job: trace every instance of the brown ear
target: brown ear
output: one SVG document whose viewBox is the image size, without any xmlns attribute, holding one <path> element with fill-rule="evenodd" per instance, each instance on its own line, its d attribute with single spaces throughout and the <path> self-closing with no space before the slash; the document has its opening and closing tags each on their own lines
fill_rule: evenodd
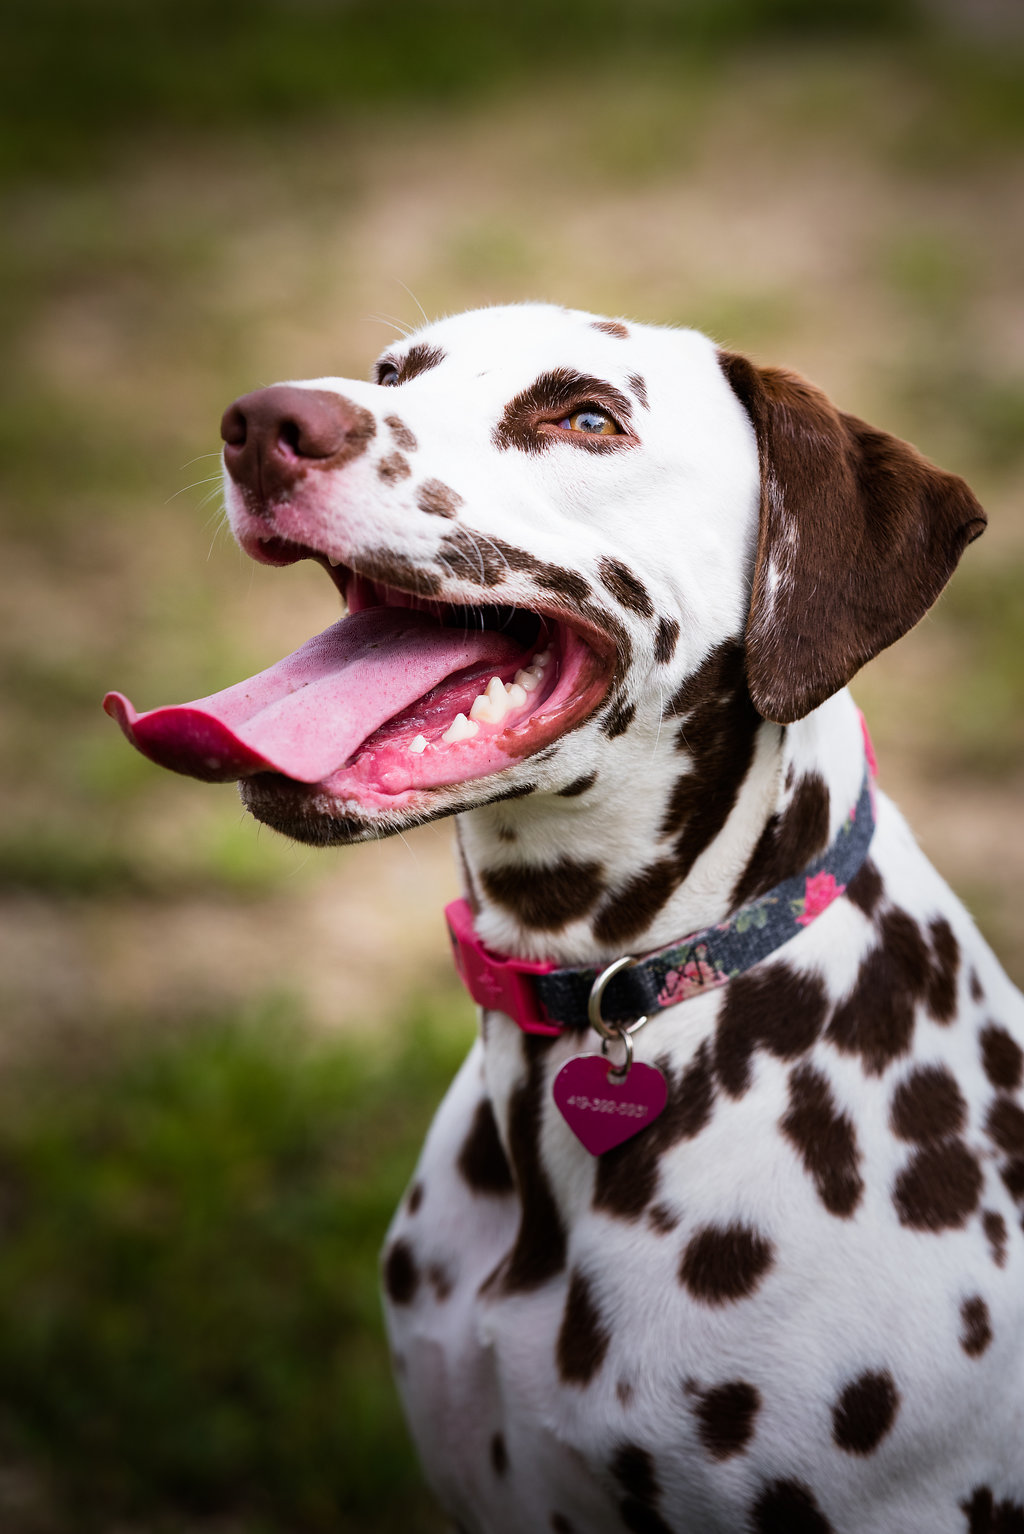
<svg viewBox="0 0 1024 1534">
<path fill-rule="evenodd" d="M 800 377 L 777 368 L 758 368 L 740 354 L 718 353 L 728 381 L 751 417 L 757 438 L 761 476 L 760 527 L 746 639 L 748 685 L 757 710 L 768 720 L 786 724 L 804 716 L 845 685 L 863 664 L 909 630 L 936 600 L 967 544 L 982 532 L 988 518 L 963 480 L 934 467 L 909 444 L 838 411 L 820 390 Z"/>
</svg>

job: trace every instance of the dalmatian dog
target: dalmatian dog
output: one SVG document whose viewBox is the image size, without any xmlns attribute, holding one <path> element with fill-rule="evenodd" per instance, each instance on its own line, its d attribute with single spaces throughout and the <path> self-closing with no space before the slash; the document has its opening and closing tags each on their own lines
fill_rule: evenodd
<svg viewBox="0 0 1024 1534">
<path fill-rule="evenodd" d="M 703 335 L 527 304 L 450 317 L 387 349 L 369 383 L 331 377 L 267 388 L 239 399 L 223 417 L 228 514 L 241 547 L 264 564 L 316 560 L 337 586 L 349 614 L 278 665 L 209 699 L 139 714 L 116 693 L 106 704 L 139 749 L 169 768 L 211 780 L 236 779 L 254 816 L 300 842 L 350 844 L 455 814 L 466 896 L 449 912 L 457 961 L 482 1008 L 479 1037 L 441 1106 L 385 1246 L 383 1277 L 396 1376 L 424 1469 L 455 1530 L 473 1534 L 1023 1534 L 1024 1517 L 1024 1004 L 872 776 L 869 739 L 845 686 L 860 666 L 922 618 L 986 519 L 968 488 L 902 442 L 840 411 L 801 377 L 720 350 Z"/>
</svg>

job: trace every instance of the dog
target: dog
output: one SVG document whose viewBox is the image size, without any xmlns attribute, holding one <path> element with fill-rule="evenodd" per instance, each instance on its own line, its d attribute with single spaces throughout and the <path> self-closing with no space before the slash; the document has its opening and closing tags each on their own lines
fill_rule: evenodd
<svg viewBox="0 0 1024 1534">
<path fill-rule="evenodd" d="M 275 386 L 240 398 L 222 420 L 228 513 L 240 546 L 262 563 L 320 562 L 343 596 L 349 615 L 277 666 L 208 699 L 140 714 L 118 693 L 105 704 L 138 747 L 164 766 L 210 780 L 236 779 L 254 816 L 304 843 L 352 843 L 455 814 L 465 898 L 449 910 L 456 962 L 482 1007 L 480 1035 L 442 1104 L 385 1245 L 383 1279 L 395 1371 L 414 1439 L 438 1501 L 461 1534 L 1022 1534 L 1024 1525 L 1024 1002 L 874 780 L 869 738 L 846 686 L 860 667 L 924 616 L 986 518 L 968 487 L 902 442 L 841 411 L 803 378 L 720 349 L 702 335 L 528 303 L 449 317 L 388 348 L 368 383 L 332 377 Z"/>
</svg>

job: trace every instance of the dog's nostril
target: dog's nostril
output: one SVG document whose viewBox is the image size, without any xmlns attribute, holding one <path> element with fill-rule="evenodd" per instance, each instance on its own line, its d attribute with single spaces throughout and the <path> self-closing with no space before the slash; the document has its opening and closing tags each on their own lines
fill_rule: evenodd
<svg viewBox="0 0 1024 1534">
<path fill-rule="evenodd" d="M 226 445 L 237 447 L 244 446 L 247 436 L 247 423 L 246 416 L 237 404 L 233 404 L 224 413 L 221 420 L 220 429 L 222 439 Z"/>
</svg>

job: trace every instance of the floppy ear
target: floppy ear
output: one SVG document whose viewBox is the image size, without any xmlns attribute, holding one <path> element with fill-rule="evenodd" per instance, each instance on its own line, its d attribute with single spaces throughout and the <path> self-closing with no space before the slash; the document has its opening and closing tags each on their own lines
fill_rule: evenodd
<svg viewBox="0 0 1024 1534">
<path fill-rule="evenodd" d="M 936 469 L 909 444 L 838 411 L 821 391 L 799 376 L 776 368 L 758 368 L 742 355 L 722 351 L 718 356 L 729 383 L 751 417 L 757 438 L 761 478 L 760 526 L 746 638 L 747 680 L 755 706 L 765 719 L 784 724 L 801 718 L 846 684 L 863 664 L 909 630 L 936 600 L 967 544 L 982 532 L 988 518 L 962 478 Z"/>
</svg>

